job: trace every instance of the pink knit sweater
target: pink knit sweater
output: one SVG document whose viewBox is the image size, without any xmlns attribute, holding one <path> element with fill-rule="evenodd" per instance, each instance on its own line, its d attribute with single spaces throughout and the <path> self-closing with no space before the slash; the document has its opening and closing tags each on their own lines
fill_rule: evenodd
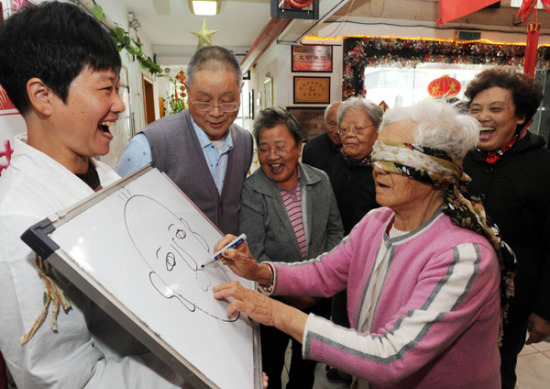
<svg viewBox="0 0 550 389">
<path fill-rule="evenodd" d="M 400 237 L 389 239 L 385 232 L 394 212 L 387 208 L 380 208 L 369 213 L 333 251 L 310 261 L 290 265 L 276 264 L 275 295 L 293 295 L 331 296 L 346 287 L 348 291 L 348 314 L 353 330 L 340 327 L 320 317 L 310 315 L 307 321 L 303 341 L 303 354 L 305 358 L 317 360 L 351 373 L 355 377 L 354 388 L 432 388 L 497 389 L 501 387 L 499 371 L 500 361 L 497 344 L 499 324 L 499 266 L 494 250 L 485 238 L 473 232 L 453 225 L 447 216 L 439 212 L 420 228 Z"/>
</svg>

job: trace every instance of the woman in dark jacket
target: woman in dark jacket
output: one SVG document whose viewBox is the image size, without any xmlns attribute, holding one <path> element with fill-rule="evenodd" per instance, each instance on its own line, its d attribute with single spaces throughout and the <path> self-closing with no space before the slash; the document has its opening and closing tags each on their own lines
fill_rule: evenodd
<svg viewBox="0 0 550 389">
<path fill-rule="evenodd" d="M 504 334 L 501 347 L 501 371 L 503 388 L 514 388 L 516 380 L 515 369 L 518 355 L 524 344 L 536 343 L 545 340 L 550 334 L 550 151 L 546 149 L 544 139 L 529 132 L 528 127 L 542 99 L 542 89 L 539 80 L 524 74 L 512 67 L 500 67 L 486 70 L 478 74 L 468 86 L 465 94 L 469 101 L 469 115 L 475 117 L 482 125 L 478 147 L 467 155 L 464 161 L 465 172 L 473 179 L 468 188 L 471 193 L 481 198 L 488 213 L 500 228 L 503 238 L 514 250 L 518 263 L 518 269 L 515 281 L 515 296 L 511 299 L 507 319 L 504 323 Z M 530 337 L 525 342 L 527 329 Z"/>
<path fill-rule="evenodd" d="M 371 210 L 378 207 L 375 196 L 375 186 L 373 176 L 373 168 L 370 154 L 378 135 L 378 131 L 382 120 L 383 112 L 379 106 L 373 102 L 359 97 L 347 99 L 340 107 L 337 116 L 342 147 L 337 155 L 333 159 L 328 171 L 329 176 L 335 195 L 344 228 L 344 232 L 347 236 L 356 224 Z M 346 309 L 347 301 L 346 291 L 345 290 L 332 297 L 332 319 L 334 323 L 349 327 L 349 323 Z M 346 376 L 331 368 L 327 373 L 328 380 L 347 380 Z"/>
</svg>

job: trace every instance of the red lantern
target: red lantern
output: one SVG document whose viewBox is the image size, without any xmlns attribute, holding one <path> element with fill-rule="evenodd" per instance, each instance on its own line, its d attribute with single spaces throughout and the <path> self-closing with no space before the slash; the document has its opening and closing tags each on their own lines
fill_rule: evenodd
<svg viewBox="0 0 550 389">
<path fill-rule="evenodd" d="M 444 96 L 448 97 L 457 95 L 461 89 L 461 85 L 459 81 L 447 75 L 441 77 L 434 80 L 429 83 L 427 89 L 430 96 L 434 98 Z"/>
</svg>

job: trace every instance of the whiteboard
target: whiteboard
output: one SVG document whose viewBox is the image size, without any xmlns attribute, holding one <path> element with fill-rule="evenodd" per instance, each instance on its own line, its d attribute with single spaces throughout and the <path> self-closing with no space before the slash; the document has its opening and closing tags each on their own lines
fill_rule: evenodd
<svg viewBox="0 0 550 389">
<path fill-rule="evenodd" d="M 37 224 L 23 234 L 22 239 L 160 358 L 197 388 L 261 388 L 261 365 L 259 355 L 259 327 L 244 314 L 227 318 L 227 302 L 214 299 L 211 289 L 215 285 L 237 279 L 247 287 L 254 288 L 254 283 L 237 277 L 226 267 L 218 263 L 202 268 L 213 253 L 213 246 L 223 236 L 220 232 L 167 176 L 150 167 L 146 167 L 76 205 Z"/>
</svg>

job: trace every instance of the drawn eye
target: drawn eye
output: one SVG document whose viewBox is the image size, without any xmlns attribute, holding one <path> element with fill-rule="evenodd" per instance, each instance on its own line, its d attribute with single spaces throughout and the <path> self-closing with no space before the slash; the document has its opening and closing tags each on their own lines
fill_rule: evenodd
<svg viewBox="0 0 550 389">
<path fill-rule="evenodd" d="M 186 235 L 186 232 L 184 230 L 180 229 L 178 229 L 175 235 L 177 237 L 175 238 L 181 239 L 185 239 Z"/>
<path fill-rule="evenodd" d="M 166 267 L 168 271 L 172 271 L 176 264 L 176 260 L 174 255 L 172 252 L 168 252 L 166 256 Z"/>
</svg>

